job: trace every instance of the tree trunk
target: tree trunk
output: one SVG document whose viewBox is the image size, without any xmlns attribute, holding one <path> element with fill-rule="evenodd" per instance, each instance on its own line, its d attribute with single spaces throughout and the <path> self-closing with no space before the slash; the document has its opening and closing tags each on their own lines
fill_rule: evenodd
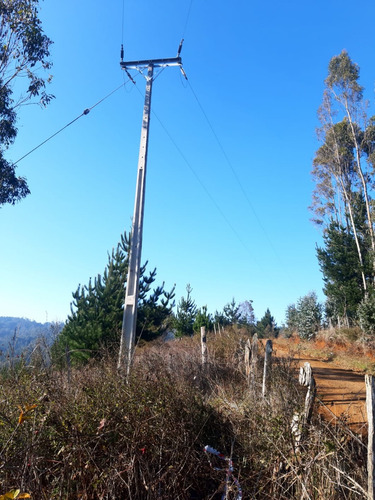
<svg viewBox="0 0 375 500">
<path fill-rule="evenodd" d="M 367 292 L 367 285 L 365 275 L 363 271 L 363 259 L 356 227 L 353 214 L 351 202 L 349 196 L 345 187 L 343 184 L 342 179 L 336 177 L 336 180 L 340 183 L 344 200 L 349 212 L 349 216 L 350 222 L 352 228 L 357 250 L 359 261 L 361 268 L 361 274 L 365 295 Z"/>
<path fill-rule="evenodd" d="M 373 226 L 371 213 L 370 202 L 368 194 L 367 184 L 361 167 L 360 150 L 359 146 L 355 132 L 353 122 L 347 101 L 346 100 L 345 106 L 348 119 L 351 129 L 355 146 L 357 166 L 357 170 L 362 184 L 363 193 L 365 198 L 366 211 L 367 215 L 367 222 L 370 238 L 372 251 L 375 259 L 375 242 Z M 374 274 L 373 278 L 375 279 L 375 260 L 373 260 L 373 268 Z"/>
</svg>

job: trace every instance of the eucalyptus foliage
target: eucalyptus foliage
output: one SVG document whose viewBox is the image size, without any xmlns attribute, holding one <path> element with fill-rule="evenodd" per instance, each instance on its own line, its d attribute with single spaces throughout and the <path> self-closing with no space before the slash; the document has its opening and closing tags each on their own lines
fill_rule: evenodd
<svg viewBox="0 0 375 500">
<path fill-rule="evenodd" d="M 25 197 L 30 193 L 26 180 L 22 177 L 17 177 L 15 170 L 15 165 L 5 159 L 5 152 L 14 141 L 17 134 L 16 124 L 19 107 L 29 101 L 45 106 L 50 102 L 53 97 L 45 91 L 46 84 L 51 81 L 52 76 L 44 74 L 52 67 L 49 58 L 51 41 L 43 32 L 42 25 L 38 15 L 39 0 L 1 0 L 0 5 L 0 206 L 8 203 L 13 204 Z"/>
<path fill-rule="evenodd" d="M 298 299 L 296 307 L 297 311 L 297 328 L 299 336 L 304 339 L 309 340 L 313 339 L 321 327 L 322 319 L 322 305 L 318 301 L 317 296 L 315 292 L 311 292 L 306 295 Z"/>
<path fill-rule="evenodd" d="M 373 290 L 372 292 L 363 299 L 358 308 L 358 313 L 359 323 L 362 330 L 365 338 L 368 336 L 374 337 L 375 333 L 375 294 Z"/>
</svg>

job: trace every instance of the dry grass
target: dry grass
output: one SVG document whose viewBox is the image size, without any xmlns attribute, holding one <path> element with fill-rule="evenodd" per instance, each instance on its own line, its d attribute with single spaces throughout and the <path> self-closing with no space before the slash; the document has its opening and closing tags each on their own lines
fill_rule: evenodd
<svg viewBox="0 0 375 500">
<path fill-rule="evenodd" d="M 223 463 L 211 464 L 203 451 L 204 446 L 209 444 L 233 459 L 235 474 L 241 483 L 244 499 L 285 499 L 289 498 L 334 499 L 360 498 L 359 490 L 365 483 L 364 448 L 359 437 L 355 436 L 343 425 L 332 427 L 315 417 L 305 441 L 299 450 L 295 449 L 291 427 L 292 416 L 303 407 L 304 393 L 295 381 L 295 366 L 289 358 L 274 361 L 266 399 L 261 397 L 262 360 L 260 359 L 254 386 L 249 387 L 242 364 L 243 340 L 237 331 L 219 336 L 208 336 L 209 364 L 204 370 L 200 363 L 199 339 L 184 339 L 166 344 L 156 343 L 139 349 L 131 378 L 128 383 L 119 377 L 110 358 L 73 371 L 69 386 L 66 372 L 44 367 L 30 369 L 22 364 L 3 371 L 0 389 L 0 494 L 17 487 L 29 493 L 35 499 L 200 499 L 219 499 L 224 491 L 226 472 L 214 470 L 213 466 L 223 467 Z M 231 482 L 228 486 L 228 498 L 236 498 L 235 487 Z"/>
<path fill-rule="evenodd" d="M 358 328 L 323 330 L 316 337 L 314 341 L 302 340 L 295 336 L 287 339 L 283 338 L 277 339 L 277 345 L 285 352 L 289 352 L 291 357 L 300 357 L 313 358 L 317 360 L 332 362 L 336 365 L 348 370 L 371 374 L 375 374 L 375 345 L 373 341 L 364 342 Z"/>
</svg>

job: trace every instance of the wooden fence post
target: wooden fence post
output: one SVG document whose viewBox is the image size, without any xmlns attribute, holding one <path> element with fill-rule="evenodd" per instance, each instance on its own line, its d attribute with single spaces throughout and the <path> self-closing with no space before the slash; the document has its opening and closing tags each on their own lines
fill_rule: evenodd
<svg viewBox="0 0 375 500">
<path fill-rule="evenodd" d="M 271 359 L 273 348 L 272 342 L 270 339 L 266 341 L 265 351 L 264 366 L 263 377 L 262 394 L 264 398 L 266 394 L 266 386 L 267 372 L 271 363 Z"/>
<path fill-rule="evenodd" d="M 206 334 L 206 330 L 205 326 L 202 326 L 201 329 L 201 340 L 202 360 L 202 365 L 204 368 L 207 364 L 207 351 Z"/>
<path fill-rule="evenodd" d="M 374 424 L 375 402 L 375 381 L 373 375 L 365 375 L 366 395 L 366 404 L 368 423 L 368 463 L 367 467 L 368 471 L 368 500 L 374 500 L 375 497 L 374 454 L 375 441 L 374 436 Z"/>
<path fill-rule="evenodd" d="M 313 406 L 315 400 L 316 392 L 316 385 L 312 370 L 310 363 L 306 362 L 304 366 L 300 371 L 299 381 L 301 385 L 307 386 L 308 388 L 305 400 L 305 404 L 304 421 L 305 425 L 309 425 L 312 414 Z"/>
<path fill-rule="evenodd" d="M 299 380 L 300 385 L 306 386 L 308 388 L 305 399 L 305 406 L 303 414 L 294 414 L 291 427 L 295 440 L 295 448 L 297 452 L 300 445 L 305 436 L 311 417 L 316 393 L 316 385 L 312 370 L 310 363 L 305 362 L 303 367 L 300 367 Z"/>
<path fill-rule="evenodd" d="M 250 383 L 252 388 L 254 388 L 255 382 L 255 378 L 257 374 L 258 349 L 258 337 L 256 332 L 253 336 L 251 344 L 251 356 L 250 377 Z"/>
<path fill-rule="evenodd" d="M 245 344 L 244 359 L 245 367 L 245 371 L 247 379 L 248 383 L 249 382 L 250 372 L 250 362 L 251 350 L 251 346 L 250 339 L 247 339 L 247 340 Z"/>
</svg>

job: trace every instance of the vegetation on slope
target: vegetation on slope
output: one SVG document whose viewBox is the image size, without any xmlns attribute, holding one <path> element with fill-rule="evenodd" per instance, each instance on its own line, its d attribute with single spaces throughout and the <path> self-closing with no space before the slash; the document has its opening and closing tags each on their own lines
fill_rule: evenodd
<svg viewBox="0 0 375 500">
<path fill-rule="evenodd" d="M 295 447 L 291 427 L 292 416 L 303 407 L 304 395 L 296 381 L 295 365 L 289 360 L 275 360 L 266 398 L 261 397 L 261 359 L 254 386 L 249 387 L 242 362 L 245 337 L 238 332 L 225 331 L 222 335 L 209 336 L 209 365 L 202 369 L 198 339 L 194 337 L 168 343 L 152 343 L 138 350 L 133 371 L 128 383 L 118 375 L 112 358 L 103 356 L 70 373 L 42 365 L 30 367 L 21 364 L 3 370 L 0 388 L 1 408 L 0 452 L 2 459 L 0 470 L 1 493 L 17 488 L 39 499 L 123 499 L 220 499 L 225 487 L 226 472 L 222 462 L 204 453 L 204 445 L 212 446 L 233 459 L 234 473 L 241 485 L 244 499 L 300 498 L 305 493 L 311 498 L 349 499 L 358 497 L 358 489 L 365 486 L 365 448 L 360 439 L 340 424 L 332 428 L 315 415 L 306 439 L 299 449 Z M 236 498 L 235 485 L 231 480 L 228 484 L 228 498 Z"/>
</svg>

